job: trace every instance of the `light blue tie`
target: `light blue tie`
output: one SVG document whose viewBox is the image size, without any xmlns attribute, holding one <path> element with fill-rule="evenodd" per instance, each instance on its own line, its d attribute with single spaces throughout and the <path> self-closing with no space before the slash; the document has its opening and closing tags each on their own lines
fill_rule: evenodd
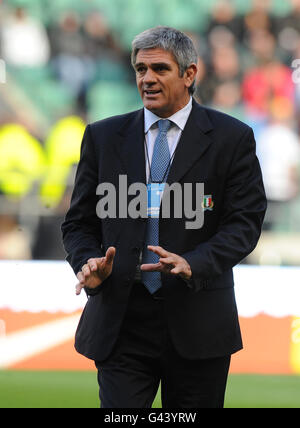
<svg viewBox="0 0 300 428">
<path fill-rule="evenodd" d="M 167 133 L 173 123 L 168 120 L 161 120 L 158 122 L 159 132 L 155 142 L 151 166 L 151 170 L 149 182 L 157 182 L 161 183 L 166 181 L 168 173 L 168 169 L 170 166 L 170 154 L 167 137 Z M 147 225 L 146 238 L 142 261 L 143 264 L 149 264 L 158 263 L 160 257 L 147 249 L 147 245 L 159 246 L 159 218 L 153 218 L 149 217 L 147 220 Z M 161 286 L 161 272 L 142 272 L 142 281 L 151 294 L 155 293 Z"/>
</svg>

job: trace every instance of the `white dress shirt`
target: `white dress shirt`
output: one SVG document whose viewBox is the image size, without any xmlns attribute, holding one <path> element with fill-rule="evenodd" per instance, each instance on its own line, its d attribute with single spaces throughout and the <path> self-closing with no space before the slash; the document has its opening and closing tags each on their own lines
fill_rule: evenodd
<svg viewBox="0 0 300 428">
<path fill-rule="evenodd" d="M 189 103 L 183 108 L 170 117 L 164 119 L 170 120 L 173 124 L 169 130 L 167 134 L 168 143 L 170 152 L 171 161 L 173 160 L 173 156 L 175 152 L 178 143 L 181 137 L 182 132 L 184 129 L 192 109 L 192 98 L 191 96 Z M 144 123 L 145 141 L 147 149 L 146 154 L 145 160 L 146 164 L 146 172 L 147 182 L 149 181 L 149 177 L 150 173 L 149 165 L 151 165 L 154 147 L 155 142 L 159 132 L 158 126 L 157 122 L 162 119 L 144 107 Z"/>
</svg>

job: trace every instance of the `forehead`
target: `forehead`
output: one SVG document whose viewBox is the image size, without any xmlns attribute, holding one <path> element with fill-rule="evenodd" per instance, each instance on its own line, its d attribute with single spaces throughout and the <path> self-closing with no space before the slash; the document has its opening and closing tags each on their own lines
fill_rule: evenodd
<svg viewBox="0 0 300 428">
<path fill-rule="evenodd" d="M 177 65 L 177 63 L 172 53 L 163 49 L 159 48 L 154 48 L 152 49 L 143 49 L 138 52 L 136 59 L 136 64 L 142 63 L 145 64 L 166 63 L 174 65 L 178 66 Z"/>
</svg>

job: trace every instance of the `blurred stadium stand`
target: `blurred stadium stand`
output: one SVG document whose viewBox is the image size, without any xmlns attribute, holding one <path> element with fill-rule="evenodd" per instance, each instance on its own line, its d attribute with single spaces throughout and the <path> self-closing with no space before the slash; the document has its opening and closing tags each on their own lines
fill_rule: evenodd
<svg viewBox="0 0 300 428">
<path fill-rule="evenodd" d="M 299 141 L 300 83 L 294 82 L 292 60 L 300 58 L 300 0 L 254 0 L 247 2 L 240 0 L 216 0 L 208 2 L 200 0 L 76 0 L 0 0 L 0 58 L 5 61 L 7 80 L 5 84 L 0 84 L 0 242 L 16 242 L 0 253 L 0 259 L 63 259 L 64 255 L 61 244 L 59 227 L 68 206 L 75 170 L 79 157 L 81 140 L 86 123 L 140 108 L 141 104 L 135 85 L 135 77 L 130 65 L 130 49 L 132 38 L 144 29 L 158 25 L 174 26 L 188 33 L 193 39 L 200 55 L 196 97 L 199 102 L 228 113 L 246 122 L 254 128 L 270 205 L 261 241 L 256 251 L 244 263 L 299 265 L 300 213 L 300 146 Z"/>
</svg>

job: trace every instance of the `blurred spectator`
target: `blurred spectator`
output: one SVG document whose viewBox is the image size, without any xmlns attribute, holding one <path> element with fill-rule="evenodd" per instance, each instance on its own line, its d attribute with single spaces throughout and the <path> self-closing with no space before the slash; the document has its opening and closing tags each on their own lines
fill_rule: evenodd
<svg viewBox="0 0 300 428">
<path fill-rule="evenodd" d="M 0 259 L 13 260 L 27 260 L 31 259 L 30 241 L 30 237 L 28 233 L 22 228 L 18 224 L 15 218 L 11 216 L 5 215 L 0 215 Z"/>
<path fill-rule="evenodd" d="M 0 187 L 2 191 L 10 197 L 19 198 L 23 198 L 31 192 L 34 184 L 42 178 L 45 171 L 45 167 L 46 161 L 43 149 L 39 141 L 31 135 L 25 127 L 15 124 L 7 124 L 0 128 Z"/>
<path fill-rule="evenodd" d="M 52 52 L 52 56 L 56 57 L 61 54 L 65 54 L 69 55 L 73 57 L 81 57 L 85 52 L 84 40 L 83 35 L 81 31 L 81 25 L 80 18 L 76 12 L 67 12 L 58 17 L 57 23 L 50 27 L 49 30 L 51 45 Z"/>
<path fill-rule="evenodd" d="M 9 14 L 5 16 L 1 25 L 1 48 L 2 56 L 6 63 L 13 66 L 20 67 L 28 66 L 29 67 L 37 67 L 46 65 L 48 63 L 50 55 L 50 47 L 47 33 L 42 23 L 29 16 L 24 8 L 18 7 Z"/>
<path fill-rule="evenodd" d="M 247 68 L 252 66 L 264 64 L 268 63 L 272 61 L 277 57 L 276 53 L 276 39 L 273 34 L 268 31 L 260 29 L 254 32 L 249 36 L 248 47 L 248 51 L 247 55 L 248 57 L 248 61 Z"/>
<path fill-rule="evenodd" d="M 218 0 L 214 6 L 212 11 L 212 15 L 205 34 L 209 37 L 212 34 L 218 29 L 226 29 L 230 31 L 234 36 L 237 41 L 241 40 L 242 36 L 242 21 L 241 17 L 237 16 L 235 8 L 232 2 L 228 0 Z"/>
<path fill-rule="evenodd" d="M 89 13 L 84 22 L 84 26 L 85 44 L 86 53 L 92 58 L 96 60 L 106 58 L 104 57 L 111 58 L 118 60 L 122 55 L 122 51 L 120 47 L 117 43 L 115 39 L 114 35 L 110 29 L 108 23 L 103 15 L 96 11 L 95 12 Z"/>
<path fill-rule="evenodd" d="M 242 77 L 240 59 L 237 51 L 233 45 L 229 44 L 224 46 L 217 46 L 212 49 L 205 84 L 205 90 L 208 95 L 206 102 L 215 104 L 217 102 L 214 98 L 216 94 L 216 90 L 221 90 L 223 94 L 223 89 L 231 87 L 233 88 L 233 95 L 229 94 L 228 102 L 230 105 L 236 94 L 235 88 L 238 87 L 238 91 L 240 94 L 240 88 Z M 223 85 L 227 83 L 231 85 Z M 240 95 L 238 97 L 240 100 Z"/>
<path fill-rule="evenodd" d="M 294 111 L 293 106 L 290 100 L 285 98 L 277 97 L 273 99 L 270 108 L 270 118 L 268 123 L 264 130 L 260 133 L 257 139 L 257 153 L 260 160 L 264 179 L 265 188 L 269 204 L 265 222 L 265 229 L 270 230 L 282 219 L 282 211 L 287 203 L 291 202 L 298 194 L 299 190 L 299 180 L 300 150 L 299 137 L 293 127 L 293 115 Z"/>
<path fill-rule="evenodd" d="M 256 66 L 245 72 L 242 87 L 244 101 L 249 114 L 255 113 L 262 117 L 268 116 L 270 104 L 274 97 L 282 97 L 286 98 L 292 103 L 294 102 L 295 90 L 292 78 L 292 73 L 291 68 L 286 66 L 279 61 L 275 56 L 276 43 L 273 35 L 267 32 L 261 30 L 252 34 L 250 44 L 251 52 L 256 61 Z"/>
<path fill-rule="evenodd" d="M 271 12 L 271 0 L 252 0 L 252 5 L 251 9 L 247 12 L 243 18 L 243 41 L 246 43 L 253 33 L 259 30 L 262 30 L 266 32 L 270 32 L 271 34 L 276 35 L 276 20 Z"/>
<path fill-rule="evenodd" d="M 230 46 L 234 46 L 236 41 L 234 35 L 231 31 L 224 27 L 218 26 L 220 27 L 215 27 L 209 34 L 208 38 L 209 46 L 211 49 L 215 49 Z"/>
<path fill-rule="evenodd" d="M 128 65 L 128 61 L 121 47 L 117 41 L 115 36 L 110 28 L 105 16 L 99 12 L 95 11 L 88 14 L 83 24 L 83 29 L 85 41 L 85 51 L 92 60 L 94 65 L 94 73 L 91 85 L 100 81 L 123 81 L 127 80 L 131 71 L 130 67 Z"/>
<path fill-rule="evenodd" d="M 227 46 L 219 49 L 214 49 L 212 53 L 211 64 L 213 77 L 218 81 L 226 81 L 235 79 L 240 82 L 242 78 L 240 65 L 240 61 L 238 53 L 235 48 L 231 46 Z"/>
<path fill-rule="evenodd" d="M 81 26 L 81 20 L 77 13 L 73 12 L 69 12 L 59 17 L 58 22 L 53 26 L 49 28 L 50 37 L 52 52 L 52 61 L 53 67 L 58 79 L 71 90 L 74 97 L 81 103 L 83 108 L 85 107 L 85 97 L 88 85 L 93 75 L 94 69 L 94 60 L 88 56 L 85 49 L 85 41 Z"/>
</svg>

